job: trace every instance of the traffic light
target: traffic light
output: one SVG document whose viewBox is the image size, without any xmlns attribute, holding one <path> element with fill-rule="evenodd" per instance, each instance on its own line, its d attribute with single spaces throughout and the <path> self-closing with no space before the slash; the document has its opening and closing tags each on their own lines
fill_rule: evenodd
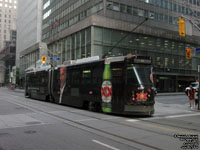
<svg viewBox="0 0 200 150">
<path fill-rule="evenodd" d="M 185 27 L 185 22 L 184 18 L 180 17 L 179 18 L 179 22 L 178 20 L 179 26 L 179 34 L 180 36 L 184 36 L 185 37 L 186 36 Z"/>
<path fill-rule="evenodd" d="M 191 48 L 186 48 L 186 59 L 191 59 L 192 58 L 191 53 Z"/>
<path fill-rule="evenodd" d="M 42 64 L 46 64 L 46 56 L 42 56 Z"/>
</svg>

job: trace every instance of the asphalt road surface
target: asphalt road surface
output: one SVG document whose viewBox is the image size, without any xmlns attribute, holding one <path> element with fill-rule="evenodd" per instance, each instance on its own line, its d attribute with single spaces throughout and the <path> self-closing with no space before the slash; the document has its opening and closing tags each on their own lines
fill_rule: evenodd
<svg viewBox="0 0 200 150">
<path fill-rule="evenodd" d="M 5 88 L 0 88 L 0 150 L 141 150 L 159 150 L 163 149 L 170 150 L 184 149 L 191 148 L 188 146 L 196 146 L 195 149 L 198 149 L 199 144 L 200 126 L 200 112 L 189 109 L 188 98 L 184 95 L 156 96 L 155 113 L 153 117 L 127 116 L 110 115 L 88 111 L 72 107 L 64 106 L 25 98 L 23 92 L 17 91 L 12 91 Z"/>
</svg>

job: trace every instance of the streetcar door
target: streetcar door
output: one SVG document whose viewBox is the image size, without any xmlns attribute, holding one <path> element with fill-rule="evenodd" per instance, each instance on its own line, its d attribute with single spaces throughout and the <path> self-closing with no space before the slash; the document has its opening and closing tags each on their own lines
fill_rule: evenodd
<svg viewBox="0 0 200 150">
<path fill-rule="evenodd" d="M 60 91 L 60 76 L 59 69 L 56 69 L 54 70 L 52 76 L 53 74 L 52 79 L 53 79 L 52 82 L 52 94 L 53 92 L 54 101 L 55 103 L 59 103 Z"/>
<path fill-rule="evenodd" d="M 113 88 L 112 95 L 112 111 L 115 112 L 122 112 L 124 107 L 123 108 L 124 104 L 123 100 L 124 94 L 124 68 L 123 70 L 124 66 L 124 63 L 122 62 L 112 62 L 111 65 L 112 82 L 112 90 Z"/>
</svg>

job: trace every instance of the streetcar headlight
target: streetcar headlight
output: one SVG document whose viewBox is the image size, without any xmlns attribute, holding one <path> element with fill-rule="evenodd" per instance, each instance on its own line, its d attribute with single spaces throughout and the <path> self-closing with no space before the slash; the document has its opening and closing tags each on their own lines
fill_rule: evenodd
<svg viewBox="0 0 200 150">
<path fill-rule="evenodd" d="M 138 87 L 138 90 L 144 90 L 144 87 Z"/>
</svg>

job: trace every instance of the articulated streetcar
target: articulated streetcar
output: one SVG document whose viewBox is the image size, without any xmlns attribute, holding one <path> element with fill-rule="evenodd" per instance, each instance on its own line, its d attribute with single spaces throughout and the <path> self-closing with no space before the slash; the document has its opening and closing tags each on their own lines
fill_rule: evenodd
<svg viewBox="0 0 200 150">
<path fill-rule="evenodd" d="M 101 111 L 106 113 L 129 114 L 137 114 L 152 115 L 154 112 L 154 91 L 152 83 L 153 82 L 152 71 L 152 61 L 151 57 L 141 56 L 122 56 L 120 57 L 111 57 L 100 60 L 84 61 L 88 59 L 79 60 L 74 64 L 67 65 L 54 68 L 50 68 L 47 70 L 41 70 L 34 72 L 28 72 L 26 75 L 26 89 L 25 95 L 33 98 L 51 101 L 56 103 L 79 107 L 86 107 L 90 110 L 97 111 Z"/>
</svg>

